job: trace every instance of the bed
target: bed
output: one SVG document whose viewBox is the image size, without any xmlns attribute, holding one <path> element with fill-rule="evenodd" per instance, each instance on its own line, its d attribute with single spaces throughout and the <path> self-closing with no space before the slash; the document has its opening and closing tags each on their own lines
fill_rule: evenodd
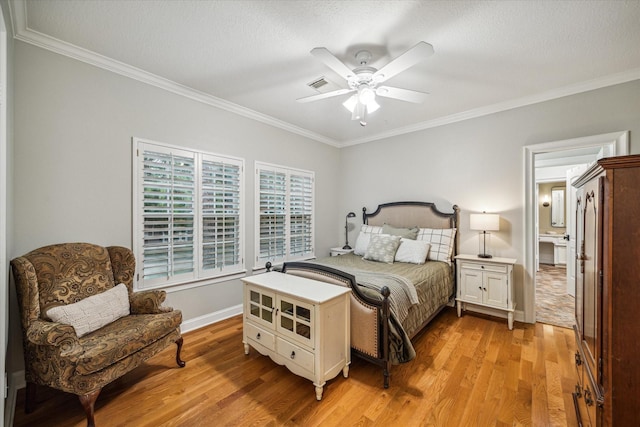
<svg viewBox="0 0 640 427">
<path fill-rule="evenodd" d="M 411 341 L 441 310 L 452 302 L 456 291 L 454 260 L 458 247 L 458 237 L 456 232 L 460 209 L 454 205 L 451 213 L 443 213 L 431 202 L 393 202 L 379 205 L 375 211 L 369 213 L 363 207 L 363 222 L 356 243 L 354 253 L 302 262 L 287 262 L 282 267 L 282 273 L 294 274 L 344 286 L 351 287 L 351 341 L 352 353 L 382 367 L 384 388 L 388 388 L 391 365 L 408 362 L 416 356 Z M 388 238 L 389 234 L 402 235 L 410 230 L 408 238 L 416 242 L 402 240 L 396 248 L 395 256 L 399 256 L 403 243 L 407 247 L 417 246 L 424 247 L 425 240 L 429 242 L 427 261 L 421 264 L 410 258 L 424 256 L 421 252 L 390 260 L 375 254 L 372 248 L 381 242 L 388 244 L 397 238 Z"/>
</svg>

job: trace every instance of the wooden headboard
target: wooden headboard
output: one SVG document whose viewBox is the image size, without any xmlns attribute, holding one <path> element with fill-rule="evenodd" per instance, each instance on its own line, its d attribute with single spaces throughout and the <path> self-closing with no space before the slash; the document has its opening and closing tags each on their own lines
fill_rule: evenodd
<svg viewBox="0 0 640 427">
<path fill-rule="evenodd" d="M 444 213 L 437 209 L 434 203 L 426 202 L 405 201 L 380 204 L 374 212 L 368 214 L 366 207 L 363 207 L 363 223 L 370 225 L 381 226 L 386 223 L 395 227 L 414 227 L 439 229 L 446 228 L 458 228 L 459 214 L 460 210 L 458 206 L 454 204 L 452 213 Z M 459 242 L 458 229 L 455 236 L 454 257 L 458 252 Z"/>
</svg>

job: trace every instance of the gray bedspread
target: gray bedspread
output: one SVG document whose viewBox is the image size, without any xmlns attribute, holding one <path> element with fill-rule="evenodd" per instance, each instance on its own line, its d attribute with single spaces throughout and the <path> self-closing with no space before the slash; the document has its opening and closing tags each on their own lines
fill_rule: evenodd
<svg viewBox="0 0 640 427">
<path fill-rule="evenodd" d="M 417 333 L 427 320 L 448 302 L 454 291 L 453 273 L 451 266 L 444 262 L 430 261 L 420 265 L 397 262 L 389 264 L 366 260 L 351 253 L 339 256 L 318 259 L 309 262 L 329 266 L 354 275 L 358 284 L 366 295 L 380 297 L 379 289 L 386 285 L 391 289 L 390 306 L 391 310 L 390 329 L 390 356 L 393 364 L 408 362 L 415 357 L 415 351 L 410 339 Z"/>
</svg>

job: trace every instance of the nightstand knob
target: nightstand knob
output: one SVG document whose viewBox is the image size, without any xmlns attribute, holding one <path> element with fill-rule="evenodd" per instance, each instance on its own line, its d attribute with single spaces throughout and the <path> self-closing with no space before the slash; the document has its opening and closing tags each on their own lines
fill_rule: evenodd
<svg viewBox="0 0 640 427">
<path fill-rule="evenodd" d="M 292 359 L 296 358 L 295 357 L 295 351 L 292 351 L 290 357 Z"/>
<path fill-rule="evenodd" d="M 481 269 L 484 269 L 485 268 L 483 264 L 481 267 Z"/>
<path fill-rule="evenodd" d="M 261 335 L 259 332 L 256 336 L 256 339 L 260 340 L 261 336 Z"/>
</svg>

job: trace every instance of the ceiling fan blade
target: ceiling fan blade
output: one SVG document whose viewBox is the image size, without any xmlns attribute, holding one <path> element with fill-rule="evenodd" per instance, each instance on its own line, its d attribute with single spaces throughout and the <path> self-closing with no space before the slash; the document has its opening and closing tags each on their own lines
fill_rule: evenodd
<svg viewBox="0 0 640 427">
<path fill-rule="evenodd" d="M 404 101 L 415 103 L 421 103 L 425 101 L 427 97 L 428 93 L 387 86 L 381 86 L 376 89 L 376 95 L 384 97 L 392 98 Z"/>
<path fill-rule="evenodd" d="M 389 63 L 373 74 L 374 81 L 380 83 L 396 75 L 419 62 L 431 56 L 434 52 L 433 46 L 423 41 L 422 41 L 417 44 Z"/>
<path fill-rule="evenodd" d="M 310 96 L 297 99 L 297 102 L 304 103 L 318 100 L 328 98 L 345 94 L 350 93 L 356 91 L 353 89 L 340 89 L 333 91 Z"/>
<path fill-rule="evenodd" d="M 354 72 L 350 69 L 342 62 L 338 59 L 327 49 L 323 47 L 318 47 L 311 50 L 311 54 L 320 60 L 326 65 L 346 80 L 348 80 L 350 76 L 354 76 Z"/>
</svg>

